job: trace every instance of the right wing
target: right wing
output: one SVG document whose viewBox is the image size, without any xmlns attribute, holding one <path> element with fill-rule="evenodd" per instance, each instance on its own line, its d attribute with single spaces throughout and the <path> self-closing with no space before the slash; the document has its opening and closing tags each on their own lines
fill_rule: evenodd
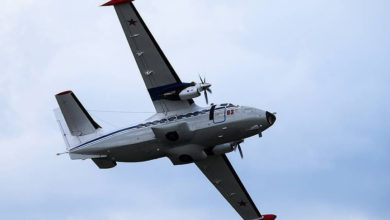
<svg viewBox="0 0 390 220">
<path fill-rule="evenodd" d="M 244 220 L 272 220 L 277 217 L 274 215 L 261 215 L 259 211 L 233 168 L 226 155 L 222 155 L 216 156 L 210 156 L 205 160 L 195 163 L 198 167 L 210 181 Z"/>
<path fill-rule="evenodd" d="M 180 91 L 190 84 L 186 83 L 183 83 L 178 76 L 156 41 L 133 4 L 131 0 L 113 0 L 103 5 L 105 6 L 113 5 L 115 9 L 135 59 L 142 77 L 151 97 L 155 108 L 157 112 L 166 112 L 185 109 L 190 107 L 195 102 L 191 99 L 187 100 L 168 100 L 163 98 L 163 94 Z"/>
</svg>

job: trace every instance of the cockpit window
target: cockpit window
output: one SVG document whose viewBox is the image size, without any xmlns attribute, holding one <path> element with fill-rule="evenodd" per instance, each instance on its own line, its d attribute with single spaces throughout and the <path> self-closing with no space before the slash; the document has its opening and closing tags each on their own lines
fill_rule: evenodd
<svg viewBox="0 0 390 220">
<path fill-rule="evenodd" d="M 237 107 L 237 106 L 231 103 L 222 103 L 224 104 L 220 104 L 220 106 L 229 107 Z"/>
</svg>

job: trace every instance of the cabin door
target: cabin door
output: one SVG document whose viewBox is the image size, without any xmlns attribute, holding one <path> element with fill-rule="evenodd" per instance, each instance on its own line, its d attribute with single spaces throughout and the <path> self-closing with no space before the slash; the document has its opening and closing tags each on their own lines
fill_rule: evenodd
<svg viewBox="0 0 390 220">
<path fill-rule="evenodd" d="M 213 114 L 213 121 L 215 124 L 222 123 L 226 121 L 226 107 L 224 106 L 216 106 L 213 112 L 210 111 L 210 114 Z"/>
</svg>

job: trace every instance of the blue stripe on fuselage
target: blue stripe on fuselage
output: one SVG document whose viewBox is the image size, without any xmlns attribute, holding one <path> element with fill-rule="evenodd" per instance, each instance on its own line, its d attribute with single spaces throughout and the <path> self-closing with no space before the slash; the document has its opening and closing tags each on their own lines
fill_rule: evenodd
<svg viewBox="0 0 390 220">
<path fill-rule="evenodd" d="M 131 127 L 130 127 L 118 130 L 102 136 L 86 142 L 82 144 L 71 149 L 69 149 L 69 153 L 70 152 L 74 150 L 76 150 L 76 149 L 91 143 L 99 140 L 112 135 L 128 130 L 135 129 L 133 128 L 138 128 L 138 126 L 133 126 Z M 219 107 L 214 110 L 216 110 L 226 108 L 231 108 L 228 106 L 224 107 Z"/>
<path fill-rule="evenodd" d="M 126 128 L 110 133 L 97 138 L 84 143 L 69 150 L 70 151 L 71 151 L 86 145 L 88 144 L 104 138 L 115 134 L 118 133 L 128 130 L 130 130 L 136 128 L 137 128 L 137 126 L 134 126 Z"/>
</svg>

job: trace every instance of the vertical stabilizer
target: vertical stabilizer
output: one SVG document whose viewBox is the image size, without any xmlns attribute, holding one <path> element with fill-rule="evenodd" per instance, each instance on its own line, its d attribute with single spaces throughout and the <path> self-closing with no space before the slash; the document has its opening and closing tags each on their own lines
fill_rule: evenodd
<svg viewBox="0 0 390 220">
<path fill-rule="evenodd" d="M 95 133 L 97 129 L 101 128 L 92 118 L 77 98 L 72 91 L 67 91 L 58 94 L 55 96 L 60 107 L 61 111 L 71 135 L 76 136 L 82 136 L 90 134 Z"/>
</svg>

